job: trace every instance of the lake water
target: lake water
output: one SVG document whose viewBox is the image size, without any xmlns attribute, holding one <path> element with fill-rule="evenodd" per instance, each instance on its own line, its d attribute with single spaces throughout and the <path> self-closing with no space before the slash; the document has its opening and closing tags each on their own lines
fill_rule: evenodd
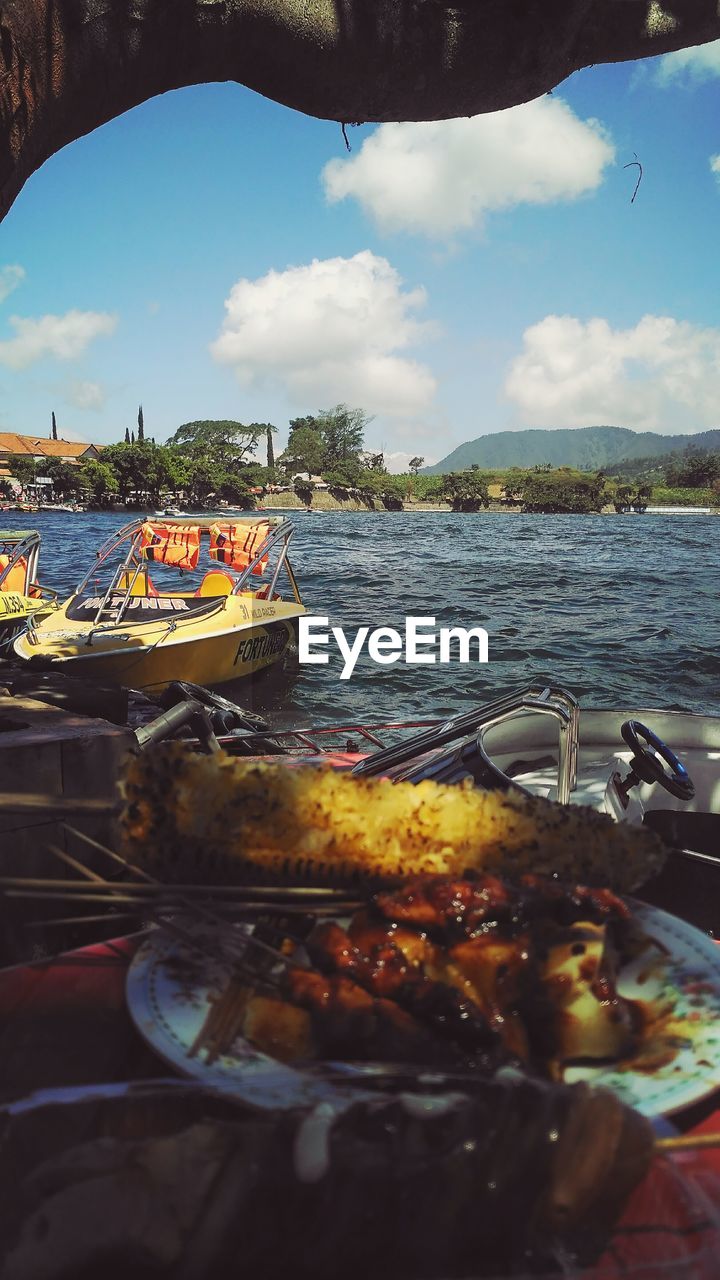
<svg viewBox="0 0 720 1280">
<path fill-rule="evenodd" d="M 296 516 L 292 560 L 307 607 L 353 637 L 358 626 L 393 626 L 403 632 L 406 615 L 434 616 L 439 626 L 484 626 L 489 634 L 489 663 L 379 667 L 363 654 L 350 681 L 339 680 L 342 661 L 333 645 L 328 666 L 313 665 L 257 682 L 251 691 L 242 683 L 234 692 L 245 705 L 270 716 L 275 726 L 433 717 L 450 713 L 539 679 L 568 687 L 586 706 L 637 706 L 720 712 L 720 518 L 701 516 L 552 517 L 493 514 L 331 512 Z M 119 514 L 40 514 L 32 516 L 4 513 L 4 527 L 37 527 L 42 531 L 41 579 L 65 596 L 75 586 L 100 542 L 124 522 Z"/>
</svg>

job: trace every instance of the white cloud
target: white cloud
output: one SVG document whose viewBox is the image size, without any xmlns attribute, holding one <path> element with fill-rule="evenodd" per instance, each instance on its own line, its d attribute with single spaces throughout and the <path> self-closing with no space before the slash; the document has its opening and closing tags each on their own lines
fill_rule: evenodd
<svg viewBox="0 0 720 1280">
<path fill-rule="evenodd" d="M 0 268 L 0 303 L 4 302 L 7 297 L 18 287 L 24 279 L 26 274 L 24 268 L 19 265 L 8 265 Z"/>
<path fill-rule="evenodd" d="M 715 174 L 720 183 L 720 154 L 717 154 L 709 158 L 709 163 L 711 171 Z"/>
<path fill-rule="evenodd" d="M 701 45 L 677 50 L 662 57 L 659 61 L 656 74 L 656 82 L 662 86 L 666 86 L 680 82 L 687 84 L 699 83 L 720 76 L 720 40 Z"/>
<path fill-rule="evenodd" d="M 47 357 L 63 360 L 78 358 L 95 338 L 112 334 L 117 326 L 117 318 L 107 313 L 83 312 L 72 310 L 61 316 L 48 314 L 37 319 L 12 316 L 9 322 L 16 334 L 14 338 L 0 342 L 0 363 L 17 371 Z"/>
<path fill-rule="evenodd" d="M 427 407 L 435 392 L 435 380 L 427 367 L 408 356 L 396 354 L 430 335 L 430 326 L 415 319 L 413 313 L 424 306 L 427 299 L 423 288 L 403 291 L 401 277 L 387 260 L 366 250 L 348 258 L 332 258 L 278 272 L 273 270 L 257 280 L 239 279 L 225 303 L 226 316 L 220 335 L 210 348 L 215 360 L 233 366 L 241 385 L 247 388 L 268 383 L 280 385 L 292 398 L 313 409 L 342 401 L 362 407 L 371 413 L 403 417 Z"/>
<path fill-rule="evenodd" d="M 399 451 L 392 451 L 384 453 L 384 463 L 388 471 L 393 474 L 402 474 L 408 472 L 410 460 L 417 456 L 421 456 L 417 452 Z M 433 457 L 428 456 L 423 458 L 423 466 L 431 465 L 437 460 Z"/>
<path fill-rule="evenodd" d="M 352 195 L 382 229 L 441 237 L 482 224 L 486 213 L 522 204 L 544 204 L 573 199 L 597 189 L 615 153 L 606 131 L 597 120 L 581 121 L 561 98 L 546 96 L 504 111 L 463 119 L 416 123 L 390 123 L 381 125 L 352 157 L 330 160 L 321 174 L 327 199 L 333 203 Z"/>
<path fill-rule="evenodd" d="M 82 410 L 93 410 L 103 408 L 106 398 L 104 387 L 100 383 L 88 380 L 77 380 L 70 383 L 66 390 L 66 401 L 72 406 Z"/>
<path fill-rule="evenodd" d="M 597 318 L 584 322 L 574 317 L 549 315 L 523 333 L 524 351 L 514 359 L 505 383 L 505 393 L 521 411 L 523 426 L 572 427 L 609 424 L 663 432 L 717 426 L 720 397 L 720 329 L 700 327 L 665 316 L 644 316 L 635 327 L 625 330 L 613 329 L 605 319 Z"/>
</svg>

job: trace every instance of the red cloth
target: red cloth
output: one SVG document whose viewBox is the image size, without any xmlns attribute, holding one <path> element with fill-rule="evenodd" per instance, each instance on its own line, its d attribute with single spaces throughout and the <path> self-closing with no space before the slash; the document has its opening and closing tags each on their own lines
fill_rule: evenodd
<svg viewBox="0 0 720 1280">
<path fill-rule="evenodd" d="M 598 1263 L 583 1274 L 583 1280 L 669 1280 L 716 1280 L 720 1271 L 720 1185 L 707 1178 L 703 1162 L 684 1165 L 674 1157 L 656 1160 L 644 1182 L 634 1192 L 614 1233 L 610 1245 Z"/>
<path fill-rule="evenodd" d="M 138 943 L 135 938 L 99 944 L 47 961 L 0 971 L 0 1101 L 25 1096 L 38 1088 L 111 1082 L 162 1074 L 164 1069 L 136 1032 L 125 1003 L 125 982 L 128 965 Z"/>
</svg>

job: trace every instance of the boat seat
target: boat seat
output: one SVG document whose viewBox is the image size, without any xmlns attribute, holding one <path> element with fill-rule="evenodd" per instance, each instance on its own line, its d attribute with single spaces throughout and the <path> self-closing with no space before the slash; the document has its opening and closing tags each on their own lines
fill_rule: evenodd
<svg viewBox="0 0 720 1280">
<path fill-rule="evenodd" d="M 212 569 L 207 571 L 202 581 L 194 594 L 201 597 L 216 597 L 230 594 L 235 584 L 235 579 L 221 570 Z"/>
<path fill-rule="evenodd" d="M 145 568 L 138 575 L 134 582 L 130 593 L 131 597 L 154 597 L 158 596 L 158 592 L 155 586 L 152 582 L 149 574 Z M 123 592 L 127 590 L 131 577 L 128 573 L 122 574 L 117 590 Z"/>
</svg>

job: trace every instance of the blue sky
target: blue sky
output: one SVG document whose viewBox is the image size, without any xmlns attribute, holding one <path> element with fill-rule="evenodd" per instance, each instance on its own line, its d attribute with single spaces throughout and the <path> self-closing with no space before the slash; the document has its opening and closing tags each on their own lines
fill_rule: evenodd
<svg viewBox="0 0 720 1280">
<path fill-rule="evenodd" d="M 665 432 L 702 430 L 720 423 L 720 260 L 717 251 L 720 210 L 720 42 L 660 59 L 587 69 L 536 102 L 495 115 L 429 125 L 366 126 L 349 131 L 350 155 L 337 124 L 307 118 L 233 84 L 200 86 L 157 98 L 65 148 L 28 181 L 0 230 L 0 429 L 47 435 L 54 409 L 61 434 L 104 442 L 121 439 L 142 401 L 147 433 L 163 441 L 184 421 L 212 417 L 274 422 L 284 443 L 290 419 L 345 401 L 374 415 L 366 443 L 385 449 L 395 470 L 414 452 L 434 461 L 464 440 L 498 429 L 606 423 Z M 635 203 L 631 204 L 638 168 L 623 168 L 637 156 L 644 168 Z"/>
</svg>

